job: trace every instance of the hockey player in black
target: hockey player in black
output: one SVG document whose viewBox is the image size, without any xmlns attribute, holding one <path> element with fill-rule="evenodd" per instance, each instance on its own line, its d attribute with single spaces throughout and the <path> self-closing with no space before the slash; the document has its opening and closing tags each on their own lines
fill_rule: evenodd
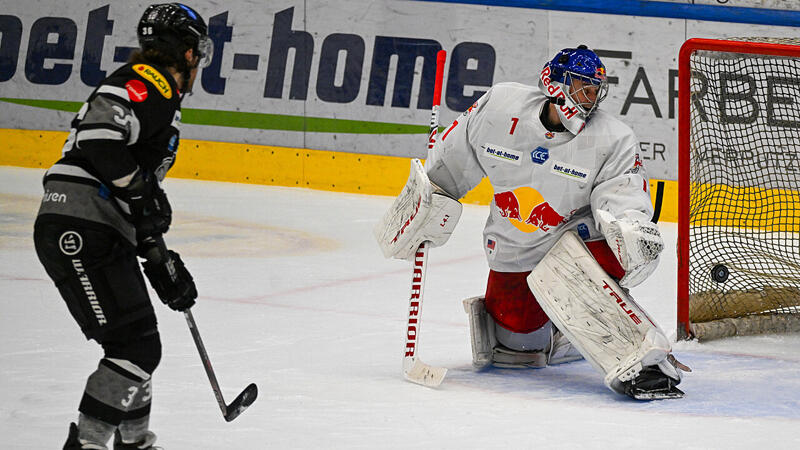
<svg viewBox="0 0 800 450">
<path fill-rule="evenodd" d="M 62 158 L 47 171 L 44 177 L 45 194 L 34 227 L 34 239 L 37 255 L 87 339 L 95 339 L 105 351 L 96 371 L 89 375 L 80 404 L 77 424 L 71 424 L 65 449 L 105 449 L 113 434 L 115 449 L 152 449 L 156 436 L 148 429 L 151 400 L 151 377 L 161 358 L 161 346 L 155 315 L 136 256 L 143 258 L 144 273 L 161 300 L 174 310 L 183 311 L 194 305 L 197 294 L 193 279 L 177 253 L 166 248 L 162 237 L 171 224 L 171 207 L 160 183 L 174 163 L 178 151 L 181 97 L 190 92 L 199 68 L 208 65 L 213 49 L 204 19 L 194 10 L 180 3 L 149 5 L 138 23 L 137 34 L 141 48 L 132 55 L 129 63 L 116 70 L 96 88 L 73 120 Z"/>
</svg>

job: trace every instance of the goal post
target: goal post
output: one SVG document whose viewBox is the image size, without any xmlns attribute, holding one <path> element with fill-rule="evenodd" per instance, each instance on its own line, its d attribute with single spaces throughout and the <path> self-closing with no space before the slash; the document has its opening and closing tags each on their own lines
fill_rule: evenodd
<svg viewBox="0 0 800 450">
<path fill-rule="evenodd" d="M 677 319 L 679 339 L 696 338 L 700 340 L 739 335 L 800 331 L 800 39 L 782 38 L 732 38 L 727 40 L 691 39 L 685 42 L 679 53 L 678 177 L 679 193 Z"/>
</svg>

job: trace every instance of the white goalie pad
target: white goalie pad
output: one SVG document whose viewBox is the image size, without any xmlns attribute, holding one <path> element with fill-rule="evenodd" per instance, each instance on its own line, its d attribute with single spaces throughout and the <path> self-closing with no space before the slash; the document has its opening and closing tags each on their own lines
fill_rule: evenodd
<svg viewBox="0 0 800 450">
<path fill-rule="evenodd" d="M 567 231 L 559 240 L 530 274 L 527 281 L 538 302 L 551 320 L 588 361 L 605 375 L 605 385 L 617 393 L 624 393 L 623 383 L 636 377 L 645 366 L 657 366 L 668 377 L 680 382 L 680 372 L 667 360 L 671 350 L 669 342 L 663 332 L 633 300 L 600 266 L 574 231 Z"/>
<path fill-rule="evenodd" d="M 496 335 L 498 327 L 485 308 L 485 300 L 483 296 L 478 296 L 463 300 L 463 307 L 468 316 L 471 342 L 473 366 L 479 370 L 490 365 L 502 368 L 541 368 L 550 365 L 574 361 L 583 357 L 571 348 L 573 348 L 560 332 L 554 332 L 551 326 L 547 326 L 546 330 L 548 338 L 545 348 L 537 351 L 524 351 L 516 350 L 500 345 Z"/>
<path fill-rule="evenodd" d="M 419 159 L 412 159 L 410 175 L 403 190 L 373 230 L 375 237 L 385 257 L 411 260 L 421 242 L 430 241 L 432 247 L 440 246 L 447 242 L 459 219 L 462 211 L 462 205 L 456 200 L 444 194 L 431 183 Z"/>
<path fill-rule="evenodd" d="M 493 350 L 497 343 L 494 334 L 494 324 L 485 308 L 484 298 L 481 296 L 465 299 L 462 303 L 469 320 L 473 366 L 480 369 L 487 366 L 493 362 Z"/>
</svg>

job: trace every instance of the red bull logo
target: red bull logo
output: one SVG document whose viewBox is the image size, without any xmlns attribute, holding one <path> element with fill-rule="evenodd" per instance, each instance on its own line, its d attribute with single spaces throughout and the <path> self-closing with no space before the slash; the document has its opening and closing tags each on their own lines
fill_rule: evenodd
<svg viewBox="0 0 800 450">
<path fill-rule="evenodd" d="M 508 219 L 510 223 L 522 232 L 531 233 L 539 229 L 547 232 L 552 227 L 557 226 L 565 221 L 564 216 L 560 215 L 535 189 L 526 186 L 514 190 L 495 194 L 494 199 L 495 205 L 499 210 L 501 216 Z"/>
<path fill-rule="evenodd" d="M 635 154 L 634 161 L 632 167 L 625 172 L 626 174 L 630 173 L 635 174 L 639 173 L 644 167 L 644 166 L 639 154 Z"/>
<path fill-rule="evenodd" d="M 643 164 L 639 154 L 635 154 L 635 158 L 633 166 L 634 169 L 638 169 L 644 166 L 643 165 Z"/>
<path fill-rule="evenodd" d="M 598 67 L 595 74 L 595 78 L 601 80 L 606 80 L 606 71 L 604 67 Z"/>
</svg>

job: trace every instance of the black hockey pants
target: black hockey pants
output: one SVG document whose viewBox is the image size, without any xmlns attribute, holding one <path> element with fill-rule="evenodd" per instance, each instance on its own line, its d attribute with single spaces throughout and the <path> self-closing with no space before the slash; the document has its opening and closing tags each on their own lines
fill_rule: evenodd
<svg viewBox="0 0 800 450">
<path fill-rule="evenodd" d="M 156 329 L 156 319 L 133 246 L 112 230 L 88 225 L 78 225 L 40 220 L 35 224 L 34 239 L 35 247 L 40 261 L 58 289 L 71 314 L 88 339 L 94 339 L 101 343 L 114 342 L 118 345 L 152 334 Z"/>
</svg>

